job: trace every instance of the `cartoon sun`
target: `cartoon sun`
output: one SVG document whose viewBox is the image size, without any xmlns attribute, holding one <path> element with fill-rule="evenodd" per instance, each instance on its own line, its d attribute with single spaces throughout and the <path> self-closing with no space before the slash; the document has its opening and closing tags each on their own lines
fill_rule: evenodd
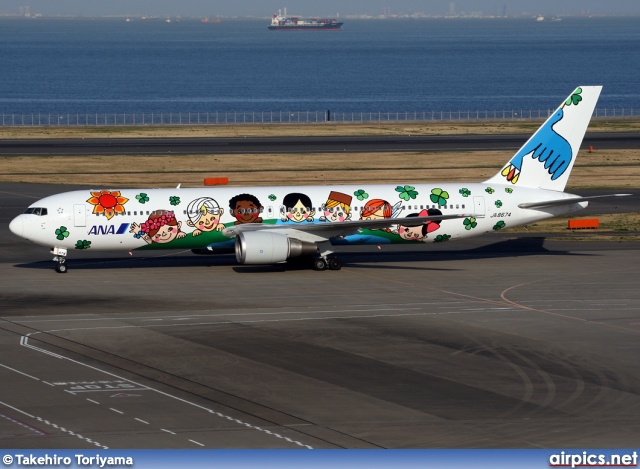
<svg viewBox="0 0 640 469">
<path fill-rule="evenodd" d="M 116 214 L 122 214 L 125 212 L 124 205 L 129 199 L 122 197 L 120 191 L 110 191 L 105 190 L 101 191 L 92 191 L 91 193 L 92 197 L 86 201 L 94 206 L 93 214 L 104 214 L 109 220 Z"/>
</svg>

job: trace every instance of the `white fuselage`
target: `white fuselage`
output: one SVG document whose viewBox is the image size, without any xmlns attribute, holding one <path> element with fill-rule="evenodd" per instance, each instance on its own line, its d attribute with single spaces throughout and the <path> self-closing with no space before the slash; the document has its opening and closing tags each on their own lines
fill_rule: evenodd
<svg viewBox="0 0 640 469">
<path fill-rule="evenodd" d="M 382 229 L 361 229 L 360 233 L 332 241 L 341 244 L 368 244 L 438 242 L 473 236 L 529 223 L 585 208 L 585 202 L 541 209 L 521 209 L 518 204 L 576 197 L 562 192 L 482 183 L 444 183 L 406 184 L 383 185 L 361 184 L 353 185 L 278 187 L 235 187 L 152 189 L 84 190 L 64 193 L 41 199 L 11 222 L 11 231 L 35 243 L 55 248 L 101 250 L 172 249 L 199 249 L 211 246 L 232 249 L 234 240 L 222 234 L 222 228 L 246 223 L 285 224 L 292 229 L 312 223 L 335 223 L 365 219 L 386 218 L 390 220 L 389 227 Z M 442 221 L 436 224 L 403 227 L 393 224 L 393 219 L 415 215 L 432 215 L 438 211 L 443 214 L 465 214 L 461 218 Z"/>
</svg>

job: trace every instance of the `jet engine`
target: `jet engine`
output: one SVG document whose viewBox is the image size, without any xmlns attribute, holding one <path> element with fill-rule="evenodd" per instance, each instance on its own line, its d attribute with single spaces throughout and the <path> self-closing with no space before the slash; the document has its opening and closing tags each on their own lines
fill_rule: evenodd
<svg viewBox="0 0 640 469">
<path fill-rule="evenodd" d="M 317 247 L 315 243 L 303 241 L 280 234 L 267 231 L 254 231 L 250 232 L 242 232 L 237 235 L 235 241 L 235 252 L 237 261 L 241 264 L 270 264 L 283 262 L 290 258 L 306 255 L 311 255 L 317 253 Z"/>
</svg>

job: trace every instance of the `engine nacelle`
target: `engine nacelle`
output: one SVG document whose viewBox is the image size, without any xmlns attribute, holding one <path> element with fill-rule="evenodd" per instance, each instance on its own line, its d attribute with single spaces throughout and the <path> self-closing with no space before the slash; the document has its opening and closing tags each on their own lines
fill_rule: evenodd
<svg viewBox="0 0 640 469">
<path fill-rule="evenodd" d="M 315 243 L 305 242 L 294 238 L 290 238 L 285 235 L 267 231 L 254 231 L 250 232 L 242 232 L 237 235 L 235 241 L 235 252 L 237 261 L 241 264 L 270 264 L 283 262 L 290 258 L 306 255 L 311 255 L 317 252 L 317 247 Z"/>
<path fill-rule="evenodd" d="M 239 233 L 236 237 L 236 259 L 241 264 L 277 264 L 293 257 L 303 256 L 307 256 L 318 252 L 318 248 L 315 243 L 311 243 L 286 236 L 282 234 L 265 231 L 247 231 L 249 232 Z"/>
</svg>

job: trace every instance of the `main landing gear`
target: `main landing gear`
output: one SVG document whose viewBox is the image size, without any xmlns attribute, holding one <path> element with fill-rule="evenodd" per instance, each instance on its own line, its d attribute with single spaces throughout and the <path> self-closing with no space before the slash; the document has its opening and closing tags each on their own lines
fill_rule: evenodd
<svg viewBox="0 0 640 469">
<path fill-rule="evenodd" d="M 67 267 L 65 263 L 66 261 L 67 250 L 63 248 L 54 248 L 50 251 L 54 256 L 53 261 L 58 262 L 55 268 L 56 272 L 61 273 L 67 273 Z"/>
<path fill-rule="evenodd" d="M 328 269 L 331 270 L 340 270 L 342 266 L 342 263 L 340 259 L 336 257 L 328 259 L 321 257 L 313 259 L 313 270 L 320 271 Z"/>
<path fill-rule="evenodd" d="M 318 244 L 318 257 L 313 258 L 313 269 L 317 271 L 321 271 L 327 269 L 336 271 L 341 269 L 342 263 L 340 259 L 336 257 L 328 257 L 333 254 L 332 245 L 327 241 Z"/>
</svg>

